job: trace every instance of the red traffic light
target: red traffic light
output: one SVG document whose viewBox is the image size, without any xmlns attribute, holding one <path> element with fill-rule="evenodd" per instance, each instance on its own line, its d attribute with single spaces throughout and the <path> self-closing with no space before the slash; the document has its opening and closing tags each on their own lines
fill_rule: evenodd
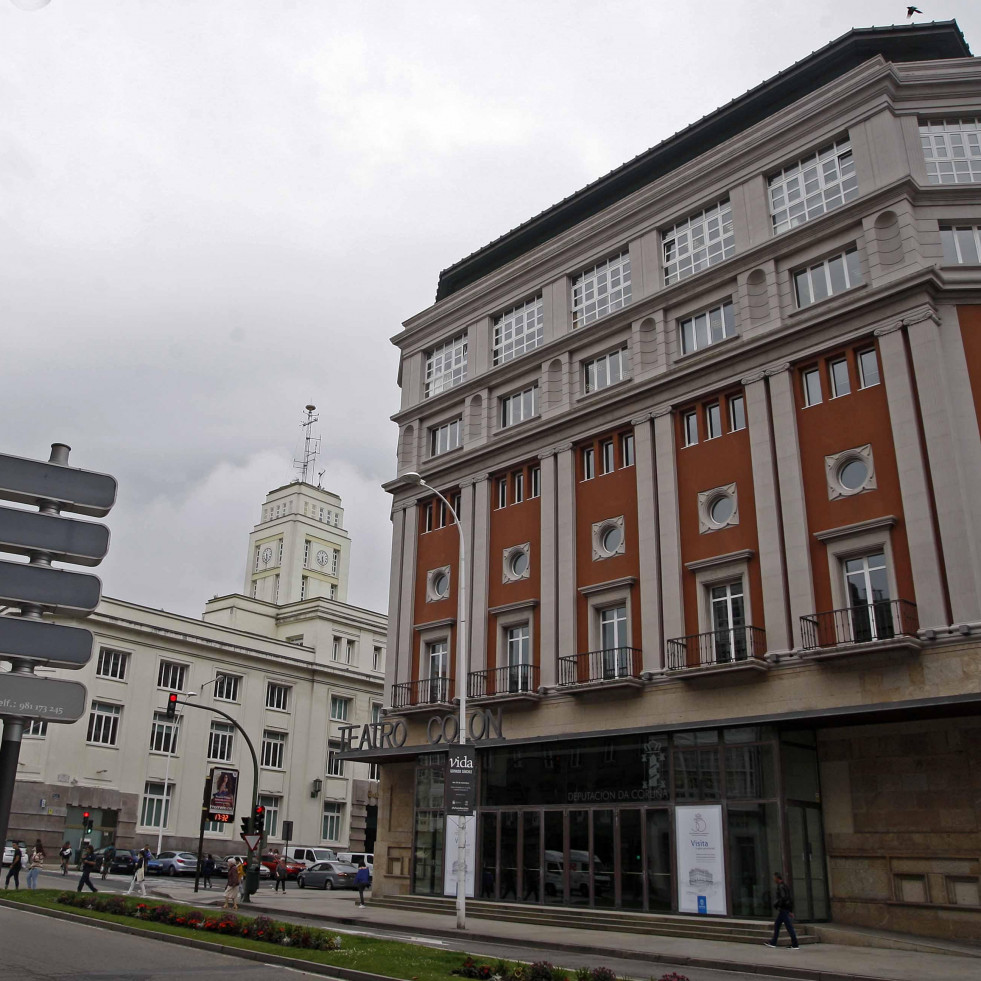
<svg viewBox="0 0 981 981">
<path fill-rule="evenodd" d="M 255 812 L 256 816 L 260 816 L 264 815 L 265 809 L 263 805 L 257 805 L 255 808 Z"/>
<path fill-rule="evenodd" d="M 168 695 L 168 699 L 166 711 L 166 719 L 175 719 L 178 698 L 178 694 L 173 692 Z"/>
<path fill-rule="evenodd" d="M 84 810 L 83 814 L 83 818 L 84 820 L 88 820 L 90 816 L 90 812 Z"/>
</svg>

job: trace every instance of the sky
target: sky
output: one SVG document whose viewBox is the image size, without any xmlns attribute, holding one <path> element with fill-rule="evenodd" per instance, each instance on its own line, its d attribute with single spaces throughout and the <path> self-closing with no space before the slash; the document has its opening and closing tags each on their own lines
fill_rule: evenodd
<svg viewBox="0 0 981 981">
<path fill-rule="evenodd" d="M 71 445 L 70 465 L 113 474 L 119 483 L 109 556 L 98 570 L 105 595 L 196 617 L 210 597 L 244 589 L 247 541 L 267 491 L 293 480 L 304 404 L 319 407 L 324 485 L 342 496 L 352 542 L 349 602 L 386 612 L 391 531 L 388 496 L 379 486 L 395 474 L 398 350 L 389 342 L 404 320 L 432 304 L 439 271 L 853 28 L 907 22 L 905 4 L 889 2 L 654 0 L 496 0 L 492 3 L 425 0 L 49 0 L 0 1 L 0 452 L 46 460 L 52 441 Z M 953 0 L 935 8 L 925 0 L 916 21 L 956 19 L 974 51 L 981 54 L 981 3 Z"/>
</svg>

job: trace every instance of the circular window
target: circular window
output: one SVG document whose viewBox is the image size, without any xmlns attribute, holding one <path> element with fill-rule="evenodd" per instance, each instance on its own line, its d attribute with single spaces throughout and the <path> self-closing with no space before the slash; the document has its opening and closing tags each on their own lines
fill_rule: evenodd
<svg viewBox="0 0 981 981">
<path fill-rule="evenodd" d="M 868 479 L 868 467 L 864 460 L 853 458 L 843 464 L 838 470 L 838 480 L 847 491 L 856 491 L 862 488 Z"/>
<path fill-rule="evenodd" d="M 615 554 L 619 549 L 623 541 L 623 535 L 621 529 L 616 525 L 611 525 L 602 531 L 601 539 L 601 543 L 604 550 L 609 554 Z"/>
<path fill-rule="evenodd" d="M 709 506 L 709 516 L 714 523 L 721 526 L 726 524 L 732 517 L 734 510 L 734 503 L 731 497 L 727 495 L 720 495 L 713 500 Z"/>
<path fill-rule="evenodd" d="M 435 595 L 442 597 L 447 596 L 449 591 L 449 576 L 444 572 L 439 572 L 433 577 L 432 584 L 432 589 Z"/>
<path fill-rule="evenodd" d="M 523 550 L 518 550 L 512 553 L 509 563 L 512 576 L 517 577 L 522 577 L 528 569 L 529 565 L 529 560 L 527 552 Z"/>
</svg>

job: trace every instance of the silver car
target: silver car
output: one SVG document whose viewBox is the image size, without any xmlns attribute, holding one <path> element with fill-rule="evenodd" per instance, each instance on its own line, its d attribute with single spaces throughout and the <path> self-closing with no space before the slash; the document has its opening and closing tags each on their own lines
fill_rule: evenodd
<svg viewBox="0 0 981 981">
<path fill-rule="evenodd" d="M 331 889 L 355 888 L 355 878 L 357 870 L 354 865 L 338 861 L 322 861 L 303 869 L 297 876 L 297 884 L 301 888 L 308 886 L 312 888 Z"/>
<path fill-rule="evenodd" d="M 182 852 L 164 851 L 156 858 L 159 866 L 159 874 L 167 874 L 171 876 L 182 874 L 194 874 L 197 869 L 197 856 L 190 852 Z"/>
</svg>

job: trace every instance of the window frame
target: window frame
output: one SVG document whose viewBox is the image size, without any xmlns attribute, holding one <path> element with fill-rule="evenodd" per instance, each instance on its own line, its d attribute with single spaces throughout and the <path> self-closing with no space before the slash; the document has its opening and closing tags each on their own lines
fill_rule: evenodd
<svg viewBox="0 0 981 981">
<path fill-rule="evenodd" d="M 123 709 L 123 705 L 93 699 L 90 704 L 86 738 L 86 745 L 102 747 L 116 747 L 118 743 L 119 730 Z M 108 727 L 108 733 L 103 731 Z M 104 734 L 108 738 L 101 738 Z M 103 711 L 107 709 L 112 711 Z"/>
<path fill-rule="evenodd" d="M 719 438 L 724 435 L 723 424 L 722 409 L 720 401 L 715 401 L 704 406 L 705 416 L 706 441 L 713 439 Z"/>
<path fill-rule="evenodd" d="M 168 827 L 174 788 L 175 784 L 171 781 L 145 780 L 144 791 L 141 797 L 140 816 L 140 828 L 159 830 L 164 830 Z M 151 788 L 161 787 L 160 793 L 151 792 Z M 155 818 L 155 823 L 150 823 L 146 820 L 148 816 Z"/>
<path fill-rule="evenodd" d="M 931 119 L 919 122 L 919 131 L 928 184 L 936 185 L 968 184 L 981 182 L 981 117 Z M 969 137 L 967 141 L 968 153 L 958 154 L 955 149 L 959 143 L 964 146 L 963 134 L 973 134 L 973 139 Z M 958 172 L 968 174 L 968 180 L 957 180 Z M 934 153 L 938 148 L 938 141 L 942 142 L 943 154 Z M 956 168 L 955 163 L 962 160 L 966 163 L 966 167 Z M 948 134 L 956 136 L 957 140 L 948 139 Z M 947 173 L 955 179 L 944 180 Z M 950 164 L 949 170 L 943 164 Z"/>
<path fill-rule="evenodd" d="M 940 222 L 939 228 L 944 264 L 950 266 L 958 265 L 973 266 L 981 264 L 981 225 Z M 962 233 L 969 233 L 974 250 L 973 256 L 969 259 L 964 258 L 964 245 Z"/>
<path fill-rule="evenodd" d="M 682 357 L 694 354 L 738 336 L 736 328 L 735 305 L 731 297 L 719 303 L 677 320 L 680 353 Z M 718 312 L 718 325 L 722 335 L 715 339 L 716 327 L 712 318 Z M 703 334 L 705 342 L 700 344 L 699 339 L 700 330 Z M 690 332 L 691 348 L 686 340 Z M 700 324 L 704 320 L 704 329 Z"/>
<path fill-rule="evenodd" d="M 96 677 L 116 681 L 125 681 L 130 652 L 125 651 L 105 646 L 100 646 L 96 670 Z M 106 666 L 107 654 L 111 663 L 109 670 L 105 670 Z"/>
<path fill-rule="evenodd" d="M 268 710 L 290 713 L 292 705 L 292 685 L 287 683 L 275 681 L 267 679 L 264 706 Z M 282 698 L 278 697 L 277 692 L 282 694 Z M 284 704 L 275 704 L 280 701 Z"/>
<path fill-rule="evenodd" d="M 850 137 L 847 135 L 783 168 L 767 178 L 767 199 L 773 235 L 780 235 L 840 207 L 859 196 L 858 179 Z M 805 167 L 812 163 L 816 171 L 817 186 L 806 194 Z M 792 202 L 790 188 L 793 181 L 798 182 L 796 201 Z M 828 180 L 828 163 L 834 161 L 834 179 Z M 803 213 L 791 214 L 794 204 L 803 204 Z M 775 202 L 776 192 L 782 194 L 783 199 L 780 205 Z M 848 159 L 848 173 L 841 162 Z M 778 214 L 785 214 L 784 218 L 778 220 Z"/>
<path fill-rule="evenodd" d="M 340 841 L 343 829 L 343 802 L 325 800 L 323 804 L 322 817 L 322 833 L 321 840 L 330 843 Z M 334 834 L 327 834 L 329 826 L 334 830 Z"/>
<path fill-rule="evenodd" d="M 670 286 L 731 258 L 735 255 L 735 240 L 731 201 L 727 196 L 714 204 L 695 212 L 661 232 L 661 267 L 665 286 Z M 711 233 L 714 225 L 718 225 L 718 234 L 713 237 Z M 719 242 L 719 248 L 711 249 L 712 242 Z M 702 258 L 696 257 L 701 253 L 705 253 Z M 693 247 L 695 242 L 700 243 L 698 247 Z"/>
<path fill-rule="evenodd" d="M 801 311 L 863 286 L 865 282 L 862 277 L 861 258 L 857 246 L 853 244 L 821 260 L 790 270 L 797 310 Z M 832 274 L 833 263 L 841 259 L 841 268 L 844 279 L 844 286 L 840 289 L 834 289 Z M 814 286 L 817 281 L 814 276 L 820 272 L 827 292 L 820 296 L 815 295 Z M 800 285 L 806 280 L 809 298 L 804 303 Z"/>
<path fill-rule="evenodd" d="M 827 359 L 828 379 L 829 383 L 830 399 L 840 398 L 852 393 L 848 359 L 846 355 Z M 844 370 L 844 378 L 840 380 L 835 371 L 842 366 Z M 844 390 L 841 390 L 842 380 L 844 384 Z"/>
<path fill-rule="evenodd" d="M 874 346 L 856 352 L 856 360 L 858 368 L 860 387 L 861 390 L 878 386 L 881 382 L 881 372 L 876 348 Z M 875 366 L 875 381 L 869 381 L 866 371 L 866 363 L 865 358 L 870 355 Z"/>
<path fill-rule="evenodd" d="M 811 407 L 823 403 L 823 390 L 820 367 L 818 364 L 802 369 L 800 373 L 803 399 L 803 408 Z M 816 379 L 817 385 L 817 397 L 813 399 L 809 379 Z"/>
<path fill-rule="evenodd" d="M 212 720 L 210 724 L 207 755 L 208 762 L 216 762 L 229 763 L 233 761 L 235 727 L 229 723 L 218 720 Z M 224 751 L 225 755 L 220 755 L 213 751 L 219 744 Z"/>
<path fill-rule="evenodd" d="M 582 481 L 593 480 L 596 474 L 595 461 L 595 449 L 591 446 L 581 448 L 580 453 L 581 477 Z"/>
<path fill-rule="evenodd" d="M 353 698 L 331 693 L 329 703 L 329 721 L 346 723 L 350 720 Z M 337 714 L 334 706 L 338 707 L 342 714 Z"/>
<path fill-rule="evenodd" d="M 216 672 L 213 694 L 214 700 L 233 703 L 237 704 L 240 703 L 240 689 L 241 685 L 244 680 L 244 676 L 222 672 Z M 233 690 L 231 696 L 225 693 L 226 685 L 221 682 L 231 682 L 233 686 Z"/>
<path fill-rule="evenodd" d="M 262 733 L 259 764 L 261 768 L 281 771 L 286 769 L 286 749 L 288 737 L 288 733 L 278 730 L 264 728 Z"/>
<path fill-rule="evenodd" d="M 681 414 L 681 425 L 683 441 L 683 448 L 688 448 L 699 444 L 698 414 L 696 409 L 684 410 Z"/>
<path fill-rule="evenodd" d="M 468 331 L 464 330 L 438 345 L 426 351 L 424 363 L 424 398 L 429 399 L 462 383 L 467 377 L 468 355 Z"/>
<path fill-rule="evenodd" d="M 730 432 L 733 433 L 746 429 L 748 424 L 747 420 L 745 400 L 744 394 L 740 393 L 731 395 L 727 397 L 727 405 L 729 420 Z M 739 410 L 741 425 L 737 425 L 735 406 L 738 404 L 740 408 Z"/>
<path fill-rule="evenodd" d="M 151 721 L 150 743 L 149 752 L 154 754 L 169 755 L 177 755 L 179 739 L 179 719 L 168 720 L 165 712 L 154 712 Z"/>
<path fill-rule="evenodd" d="M 531 468 L 530 473 L 530 499 L 540 498 L 541 494 L 541 468 L 539 464 Z"/>
<path fill-rule="evenodd" d="M 544 305 L 543 294 L 539 295 L 515 306 L 494 318 L 491 340 L 492 363 L 494 367 L 520 357 L 544 344 Z"/>
<path fill-rule="evenodd" d="M 327 757 L 325 771 L 325 775 L 329 777 L 341 778 L 345 778 L 345 760 L 338 758 L 342 750 L 342 745 L 340 740 L 329 739 L 327 745 Z"/>
<path fill-rule="evenodd" d="M 536 381 L 531 385 L 517 392 L 500 397 L 500 429 L 506 429 L 529 421 L 540 416 L 539 397 L 539 383 Z"/>
<path fill-rule="evenodd" d="M 462 433 L 462 417 L 458 417 L 433 426 L 429 428 L 430 442 L 430 456 L 435 457 L 458 449 L 463 446 Z M 445 441 L 443 437 L 445 433 Z"/>
<path fill-rule="evenodd" d="M 629 380 L 629 374 L 627 361 L 628 353 L 628 347 L 624 345 L 613 350 L 581 362 L 583 394 L 590 395 Z M 611 370 L 616 366 L 616 371 Z"/>
<path fill-rule="evenodd" d="M 163 658 L 158 661 L 157 688 L 163 690 L 171 692 L 185 692 L 189 665 Z M 179 672 L 179 685 L 165 684 L 165 674 L 170 676 Z"/>
<path fill-rule="evenodd" d="M 589 325 L 631 304 L 631 272 L 629 246 L 617 254 L 583 271 L 572 280 L 570 305 L 573 330 Z M 615 279 L 618 285 L 611 285 Z"/>
<path fill-rule="evenodd" d="M 599 475 L 607 475 L 614 472 L 616 462 L 615 457 L 614 440 L 610 438 L 600 441 L 599 448 L 600 449 L 599 458 L 600 466 Z"/>
</svg>

